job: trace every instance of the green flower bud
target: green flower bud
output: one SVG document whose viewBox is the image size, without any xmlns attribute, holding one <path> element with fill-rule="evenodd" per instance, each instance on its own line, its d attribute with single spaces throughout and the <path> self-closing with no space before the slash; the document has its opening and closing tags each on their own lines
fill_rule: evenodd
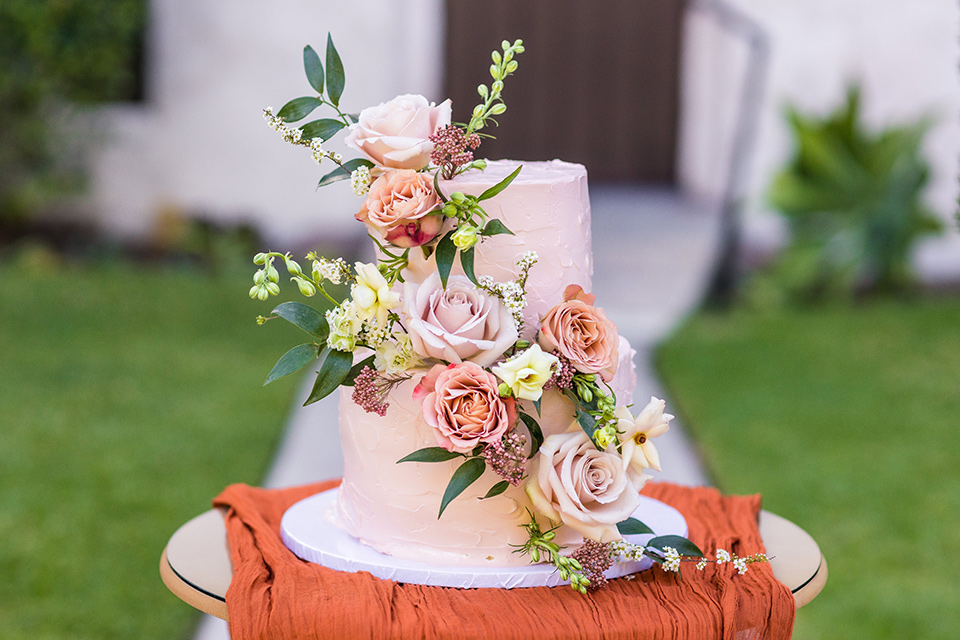
<svg viewBox="0 0 960 640">
<path fill-rule="evenodd" d="M 490 70 L 491 77 L 495 80 L 501 80 L 500 70 L 498 65 L 491 65 Z"/>
<path fill-rule="evenodd" d="M 478 169 L 483 170 L 487 167 L 487 161 L 484 159 L 478 159 L 473 162 L 473 166 Z"/>
<path fill-rule="evenodd" d="M 505 68 L 507 73 L 511 73 L 515 72 L 518 67 L 518 62 L 514 60 L 510 60 L 507 64 Z"/>
<path fill-rule="evenodd" d="M 505 50 L 509 49 L 511 45 L 510 45 L 509 41 L 505 40 L 504 39 L 501 43 L 501 48 Z"/>
<path fill-rule="evenodd" d="M 444 216 L 452 218 L 457 216 L 458 209 L 454 203 L 448 202 L 443 207 L 441 211 Z"/>
<path fill-rule="evenodd" d="M 569 572 L 564 568 L 560 568 L 559 570 L 559 574 L 561 578 L 561 579 L 565 580 L 569 579 Z"/>
<path fill-rule="evenodd" d="M 479 240 L 479 230 L 475 227 L 471 225 L 463 225 L 454 232 L 452 239 L 456 247 L 462 251 L 464 251 L 476 245 Z"/>
<path fill-rule="evenodd" d="M 279 283 L 279 274 L 276 268 L 271 264 L 266 265 L 266 274 L 267 280 L 271 283 Z"/>
<path fill-rule="evenodd" d="M 458 191 L 451 194 L 450 193 L 449 200 L 458 204 L 462 203 L 466 197 L 464 193 Z"/>
<path fill-rule="evenodd" d="M 556 533 L 552 531 L 548 531 L 547 533 L 543 534 L 542 538 L 546 541 L 551 541 L 555 539 L 556 535 Z"/>
<path fill-rule="evenodd" d="M 579 561 L 574 558 L 570 558 L 570 567 L 576 571 L 580 571 L 582 570 L 582 566 Z M 583 576 L 580 576 L 581 579 L 584 579 Z"/>
<path fill-rule="evenodd" d="M 486 85 L 482 84 L 478 86 L 477 91 L 480 96 L 485 99 L 489 96 L 489 91 Z"/>
<path fill-rule="evenodd" d="M 592 401 L 593 397 L 592 391 L 588 388 L 585 387 L 580 390 L 580 396 L 584 402 L 588 403 Z"/>
<path fill-rule="evenodd" d="M 513 49 L 519 53 L 522 52 L 522 46 L 523 42 L 522 39 L 516 39 L 513 44 Z"/>
<path fill-rule="evenodd" d="M 515 344 L 518 349 L 524 349 L 528 348 L 531 344 L 530 341 L 526 340 L 520 339 Z"/>
<path fill-rule="evenodd" d="M 254 264 L 259 265 L 263 265 L 266 260 L 266 254 L 261 252 L 255 255 L 253 260 Z"/>
<path fill-rule="evenodd" d="M 490 111 L 492 115 L 499 115 L 505 112 L 507 108 L 505 104 L 501 102 L 493 105 Z"/>
<path fill-rule="evenodd" d="M 498 80 L 493 83 L 491 88 L 494 94 L 495 95 L 499 95 L 502 91 L 504 86 L 502 80 Z"/>
<path fill-rule="evenodd" d="M 498 387 L 498 392 L 501 397 L 508 397 L 512 395 L 511 387 L 505 383 L 501 383 Z"/>
<path fill-rule="evenodd" d="M 313 297 L 316 293 L 316 289 L 314 285 L 305 279 L 297 277 L 299 278 L 292 278 L 296 283 L 302 295 L 308 297 Z"/>
<path fill-rule="evenodd" d="M 263 269 L 257 271 L 254 275 L 253 280 L 256 285 L 262 285 L 266 279 L 266 275 Z"/>
<path fill-rule="evenodd" d="M 477 118 L 482 116 L 483 115 L 484 109 L 483 105 L 477 105 L 474 109 L 472 115 L 473 117 Z"/>
<path fill-rule="evenodd" d="M 512 49 L 508 48 L 504 51 L 503 59 L 506 63 L 512 60 L 514 56 L 514 53 Z"/>
<path fill-rule="evenodd" d="M 274 282 L 269 282 L 264 285 L 264 287 L 269 294 L 274 296 L 279 295 L 280 289 L 278 285 Z"/>
<path fill-rule="evenodd" d="M 491 57 L 494 63 L 498 65 L 501 63 L 502 59 L 501 53 L 495 50 L 491 53 Z"/>
<path fill-rule="evenodd" d="M 538 549 L 534 548 L 532 551 L 532 558 L 534 563 L 536 563 L 540 561 L 540 554 Z"/>
<path fill-rule="evenodd" d="M 297 262 L 289 259 L 285 259 L 286 267 L 290 275 L 297 276 L 302 275 L 302 270 Z"/>
<path fill-rule="evenodd" d="M 259 297 L 259 294 L 261 287 L 260 285 L 256 284 L 249 291 L 249 296 L 251 299 L 255 299 Z"/>
</svg>

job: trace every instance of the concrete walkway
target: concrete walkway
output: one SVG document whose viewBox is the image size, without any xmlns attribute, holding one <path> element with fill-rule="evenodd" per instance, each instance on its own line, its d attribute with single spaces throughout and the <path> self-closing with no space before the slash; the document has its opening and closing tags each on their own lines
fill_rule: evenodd
<svg viewBox="0 0 960 640">
<path fill-rule="evenodd" d="M 630 186 L 591 186 L 595 264 L 594 289 L 598 302 L 637 351 L 637 381 L 635 404 L 642 406 L 650 396 L 666 397 L 655 376 L 651 358 L 653 349 L 701 300 L 717 246 L 717 209 L 679 196 L 673 191 Z M 337 429 L 336 395 L 308 407 L 295 407 L 290 417 L 288 427 L 264 486 L 284 487 L 341 476 L 343 467 Z M 690 485 L 709 484 L 696 449 L 678 420 L 673 421 L 669 432 L 657 440 L 664 472 L 655 474 L 656 478 Z M 228 637 L 226 622 L 205 615 L 195 637 L 199 640 L 220 640 Z M 297 399 L 307 397 L 311 380 L 307 383 Z"/>
</svg>

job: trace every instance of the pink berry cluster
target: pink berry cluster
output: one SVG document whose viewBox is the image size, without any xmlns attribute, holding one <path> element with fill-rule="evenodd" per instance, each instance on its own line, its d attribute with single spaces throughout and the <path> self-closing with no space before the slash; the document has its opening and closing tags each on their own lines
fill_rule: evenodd
<svg viewBox="0 0 960 640">
<path fill-rule="evenodd" d="M 367 412 L 376 414 L 383 417 L 390 403 L 383 402 L 391 386 L 390 382 L 381 378 L 375 369 L 366 365 L 354 381 L 354 390 L 351 397 L 353 401 Z"/>
<path fill-rule="evenodd" d="M 445 125 L 429 136 L 429 140 L 435 144 L 430 156 L 431 160 L 440 168 L 445 179 L 453 178 L 458 168 L 473 161 L 473 151 L 479 147 L 481 140 L 475 132 L 466 137 L 462 128 L 452 125 Z"/>
<path fill-rule="evenodd" d="M 573 377 L 576 371 L 570 360 L 555 349 L 551 354 L 558 358 L 558 362 L 551 377 L 544 386 L 544 390 L 556 387 L 560 389 L 571 389 L 573 386 Z"/>
<path fill-rule="evenodd" d="M 583 544 L 569 556 L 579 562 L 582 568 L 583 575 L 590 581 L 588 588 L 593 591 L 606 585 L 608 581 L 604 574 L 612 565 L 612 560 L 610 556 L 608 545 L 589 539 L 585 539 Z"/>
<path fill-rule="evenodd" d="M 520 483 L 525 473 L 526 457 L 524 453 L 524 448 L 526 444 L 526 437 L 514 431 L 503 437 L 500 441 L 489 444 L 484 448 L 482 454 L 494 472 L 514 486 Z"/>
</svg>

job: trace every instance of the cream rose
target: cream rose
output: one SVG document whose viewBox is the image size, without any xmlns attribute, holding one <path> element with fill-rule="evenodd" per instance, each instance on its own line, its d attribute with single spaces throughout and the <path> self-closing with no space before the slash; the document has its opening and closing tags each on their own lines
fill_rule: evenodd
<svg viewBox="0 0 960 640">
<path fill-rule="evenodd" d="M 556 349 L 565 357 L 569 359 L 574 368 L 583 373 L 600 374 L 603 380 L 609 382 L 617 371 L 619 338 L 616 327 L 606 316 L 603 310 L 593 306 L 595 297 L 591 294 L 586 294 L 579 285 L 569 285 L 564 292 L 564 301 L 552 308 L 542 320 L 538 339 L 539 345 L 549 352 Z"/>
<path fill-rule="evenodd" d="M 518 398 L 536 401 L 541 398 L 544 386 L 551 377 L 554 365 L 558 362 L 557 358 L 550 354 L 544 353 L 538 345 L 533 345 L 519 355 L 492 368 L 492 372 L 511 388 L 512 394 Z"/>
<path fill-rule="evenodd" d="M 354 216 L 380 233 L 387 242 L 404 248 L 419 246 L 435 238 L 443 225 L 443 218 L 437 210 L 440 200 L 434 188 L 432 179 L 429 175 L 411 170 L 387 170 L 372 183 L 362 210 Z"/>
<path fill-rule="evenodd" d="M 470 362 L 448 365 L 435 365 L 414 389 L 414 399 L 422 398 L 422 410 L 424 421 L 433 428 L 438 444 L 447 450 L 467 453 L 479 444 L 498 442 L 517 420 L 513 398 L 500 398 L 497 389 L 498 385 L 495 377 L 478 365 Z"/>
<path fill-rule="evenodd" d="M 598 450 L 584 432 L 576 425 L 570 431 L 550 436 L 543 443 L 531 469 L 526 491 L 536 510 L 551 519 L 569 526 L 587 538 L 604 543 L 622 539 L 616 524 L 631 516 L 639 504 L 639 491 L 647 478 L 631 469 L 627 461 L 615 452 Z"/>
<path fill-rule="evenodd" d="M 359 115 L 358 123 L 351 125 L 345 144 L 361 152 L 377 165 L 390 168 L 420 170 L 428 165 L 433 144 L 428 138 L 440 128 L 451 123 L 451 103 L 449 99 L 438 105 L 430 104 L 422 95 L 400 95 L 385 103 L 364 109 Z"/>
<path fill-rule="evenodd" d="M 357 314 L 361 320 L 366 321 L 374 318 L 378 327 L 383 327 L 387 320 L 389 310 L 398 307 L 401 301 L 398 293 L 391 290 L 386 280 L 374 264 L 367 264 L 355 262 L 356 281 L 351 288 L 351 293 Z"/>
<path fill-rule="evenodd" d="M 479 290 L 464 276 L 451 276 L 444 291 L 438 273 L 434 272 L 421 284 L 405 283 L 403 312 L 404 322 L 415 349 L 420 355 L 456 363 L 471 361 L 482 366 L 491 365 L 518 337 L 516 324 L 511 314 L 498 299 Z"/>
<path fill-rule="evenodd" d="M 664 412 L 665 401 L 652 396 L 650 401 L 635 418 L 626 407 L 620 407 L 616 410 L 617 428 L 620 433 L 622 453 L 625 459 L 629 460 L 633 469 L 639 472 L 646 468 L 661 470 L 658 451 L 651 440 L 669 431 L 669 423 L 675 416 Z"/>
</svg>

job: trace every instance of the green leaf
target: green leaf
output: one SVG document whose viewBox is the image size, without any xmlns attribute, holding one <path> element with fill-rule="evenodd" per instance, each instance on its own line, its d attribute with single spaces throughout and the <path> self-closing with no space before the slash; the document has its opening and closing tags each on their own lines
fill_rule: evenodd
<svg viewBox="0 0 960 640">
<path fill-rule="evenodd" d="M 335 106 L 339 106 L 339 101 L 344 89 L 345 81 L 344 71 L 340 57 L 333 43 L 332 36 L 328 33 L 326 53 L 326 82 L 327 94 L 331 103 Z"/>
<path fill-rule="evenodd" d="M 514 235 L 512 231 L 507 228 L 500 220 L 494 218 L 489 220 L 481 232 L 481 235 L 486 236 L 491 236 L 501 234 L 505 234 Z"/>
<path fill-rule="evenodd" d="M 445 289 L 457 251 L 456 245 L 454 243 L 452 237 L 456 230 L 451 230 L 443 237 L 437 245 L 436 252 L 436 258 L 438 271 L 440 276 L 443 288 Z"/>
<path fill-rule="evenodd" d="M 345 126 L 343 122 L 335 119 L 320 119 L 308 123 L 300 127 L 302 134 L 302 139 L 312 140 L 319 137 L 323 142 L 332 137 Z"/>
<path fill-rule="evenodd" d="M 503 191 L 516 177 L 522 169 L 522 165 L 521 165 L 507 177 L 495 185 L 484 191 L 477 199 L 479 202 L 493 197 Z"/>
<path fill-rule="evenodd" d="M 300 97 L 292 100 L 286 103 L 277 114 L 279 117 L 283 118 L 285 122 L 295 122 L 301 120 L 322 104 L 321 100 L 315 97 Z"/>
<path fill-rule="evenodd" d="M 318 344 L 310 342 L 302 344 L 295 347 L 286 352 L 278 361 L 268 375 L 263 385 L 265 386 L 274 381 L 297 371 L 301 369 L 319 356 L 320 348 Z"/>
<path fill-rule="evenodd" d="M 460 262 L 465 274 L 474 285 L 478 284 L 474 271 L 474 246 L 468 249 L 460 252 Z"/>
<path fill-rule="evenodd" d="M 691 541 L 681 536 L 673 535 L 666 535 L 653 538 L 647 543 L 646 547 L 656 549 L 662 552 L 663 547 L 667 546 L 675 548 L 681 556 L 703 557 L 702 551 Z"/>
<path fill-rule="evenodd" d="M 454 473 L 443 495 L 438 515 L 438 519 L 441 517 L 443 512 L 450 502 L 458 496 L 482 475 L 486 466 L 485 459 L 477 457 L 469 459 L 462 464 Z"/>
<path fill-rule="evenodd" d="M 371 168 L 375 165 L 370 161 L 363 158 L 355 158 L 346 162 L 341 166 L 322 177 L 317 186 L 319 188 L 338 181 L 350 178 L 352 172 L 362 166 Z"/>
<path fill-rule="evenodd" d="M 429 462 L 431 463 L 447 461 L 462 456 L 462 454 L 449 451 L 441 447 L 426 447 L 415 451 L 401 459 L 397 461 L 397 464 L 405 462 Z"/>
<path fill-rule="evenodd" d="M 593 435 L 596 429 L 596 421 L 594 417 L 588 413 L 578 408 L 577 413 L 577 420 L 580 426 L 587 435 L 593 440 Z"/>
<path fill-rule="evenodd" d="M 541 398 L 537 399 L 538 400 L 533 401 L 533 405 L 537 413 L 538 417 L 542 417 L 541 409 L 542 399 L 542 395 Z"/>
<path fill-rule="evenodd" d="M 504 480 L 495 484 L 481 499 L 485 499 L 493 497 L 501 494 L 505 492 L 510 485 L 508 481 Z"/>
<path fill-rule="evenodd" d="M 277 306 L 272 312 L 317 338 L 321 341 L 325 341 L 329 332 L 329 326 L 324 315 L 312 307 L 298 302 L 286 302 Z"/>
<path fill-rule="evenodd" d="M 519 417 L 529 431 L 531 438 L 531 449 L 528 458 L 532 458 L 538 451 L 544 440 L 544 437 L 540 426 L 536 419 L 525 413 L 519 411 Z"/>
<path fill-rule="evenodd" d="M 366 366 L 373 366 L 375 356 L 369 356 L 354 365 L 350 370 L 347 376 L 342 383 L 344 386 L 353 386 L 356 378 Z"/>
<path fill-rule="evenodd" d="M 324 70 L 322 64 L 318 55 L 312 47 L 308 45 L 304 47 L 303 54 L 304 67 L 308 81 L 313 88 L 321 95 L 324 91 Z"/>
<path fill-rule="evenodd" d="M 621 522 L 617 523 L 617 530 L 623 535 L 651 534 L 655 532 L 642 522 L 632 517 Z"/>
<path fill-rule="evenodd" d="M 352 353 L 331 349 L 327 346 L 324 350 L 325 356 L 312 390 L 304 406 L 314 403 L 329 395 L 339 387 L 348 374 L 353 364 Z"/>
</svg>

